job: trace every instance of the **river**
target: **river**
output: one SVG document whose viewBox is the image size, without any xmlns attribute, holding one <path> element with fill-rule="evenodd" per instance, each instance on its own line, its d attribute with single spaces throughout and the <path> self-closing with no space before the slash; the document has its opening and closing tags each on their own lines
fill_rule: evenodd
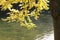
<svg viewBox="0 0 60 40">
<path fill-rule="evenodd" d="M 47 35 L 46 33 L 42 38 L 42 39 L 40 38 L 42 37 L 40 37 L 34 40 L 55 40 L 54 39 L 54 33 L 52 31 L 51 33 Z"/>
<path fill-rule="evenodd" d="M 40 17 L 37 21 L 33 19 L 33 22 L 37 24 L 36 25 L 37 27 L 30 30 L 25 29 L 27 28 L 21 27 L 20 28 L 20 24 L 15 22 L 11 23 L 3 22 L 5 21 L 0 21 L 0 40 L 54 40 L 54 34 L 52 30 L 53 30 L 53 28 L 52 19 L 50 15 L 47 15 L 43 14 L 45 15 L 40 15 Z"/>
</svg>

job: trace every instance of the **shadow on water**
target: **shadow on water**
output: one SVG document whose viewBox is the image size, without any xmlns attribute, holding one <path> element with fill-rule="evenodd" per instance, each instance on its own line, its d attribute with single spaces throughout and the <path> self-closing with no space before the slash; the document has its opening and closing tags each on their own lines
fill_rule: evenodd
<svg viewBox="0 0 60 40">
<path fill-rule="evenodd" d="M 0 40 L 35 40 L 35 38 L 40 37 L 44 38 L 41 36 L 43 36 L 50 33 L 50 31 L 54 30 L 53 29 L 52 24 L 52 19 L 50 15 L 47 15 L 43 14 L 45 15 L 41 14 L 39 19 L 36 21 L 37 20 L 33 20 L 34 22 L 37 26 L 37 27 L 30 30 L 25 29 L 27 28 L 21 27 L 20 27 L 19 23 L 13 22 L 14 23 L 9 23 L 1 21 L 0 22 Z"/>
</svg>

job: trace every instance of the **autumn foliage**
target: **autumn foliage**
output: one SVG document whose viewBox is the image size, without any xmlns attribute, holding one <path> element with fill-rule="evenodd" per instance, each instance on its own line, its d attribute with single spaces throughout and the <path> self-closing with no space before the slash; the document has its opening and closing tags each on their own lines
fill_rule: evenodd
<svg viewBox="0 0 60 40">
<path fill-rule="evenodd" d="M 0 0 L 0 3 L 1 7 L 0 8 L 3 8 L 0 10 L 4 10 L 9 9 L 11 11 L 8 13 L 7 14 L 11 15 L 5 19 L 1 19 L 4 21 L 12 22 L 16 21 L 20 23 L 20 25 L 29 29 L 34 28 L 32 27 L 36 27 L 36 25 L 32 22 L 31 17 L 32 17 L 36 20 L 40 17 L 37 15 L 40 15 L 40 13 L 44 8 L 44 10 L 48 10 L 49 8 L 48 9 L 49 4 L 48 6 L 49 1 L 47 0 Z M 19 10 L 12 8 L 14 3 L 15 4 L 18 3 L 20 4 L 18 5 L 20 10 Z M 31 12 L 31 10 L 32 10 L 32 11 Z"/>
</svg>

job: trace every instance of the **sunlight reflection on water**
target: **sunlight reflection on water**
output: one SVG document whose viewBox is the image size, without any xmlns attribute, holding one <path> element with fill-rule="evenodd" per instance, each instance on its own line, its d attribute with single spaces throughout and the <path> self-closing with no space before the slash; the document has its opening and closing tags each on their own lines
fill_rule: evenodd
<svg viewBox="0 0 60 40">
<path fill-rule="evenodd" d="M 41 40 L 54 40 L 54 34 L 50 34 L 49 36 L 43 36 L 45 37 Z"/>
<path fill-rule="evenodd" d="M 48 35 L 44 35 L 42 39 L 40 38 L 34 39 L 37 40 L 54 40 L 54 33 L 52 33 Z"/>
</svg>

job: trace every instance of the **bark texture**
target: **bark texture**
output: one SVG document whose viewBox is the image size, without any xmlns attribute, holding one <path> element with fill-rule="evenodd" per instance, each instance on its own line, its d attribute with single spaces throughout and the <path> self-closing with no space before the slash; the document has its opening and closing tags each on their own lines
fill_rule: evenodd
<svg viewBox="0 0 60 40">
<path fill-rule="evenodd" d="M 60 0 L 50 0 L 50 2 L 51 14 L 53 18 L 53 22 L 54 30 L 54 34 L 55 40 L 60 40 Z"/>
</svg>

